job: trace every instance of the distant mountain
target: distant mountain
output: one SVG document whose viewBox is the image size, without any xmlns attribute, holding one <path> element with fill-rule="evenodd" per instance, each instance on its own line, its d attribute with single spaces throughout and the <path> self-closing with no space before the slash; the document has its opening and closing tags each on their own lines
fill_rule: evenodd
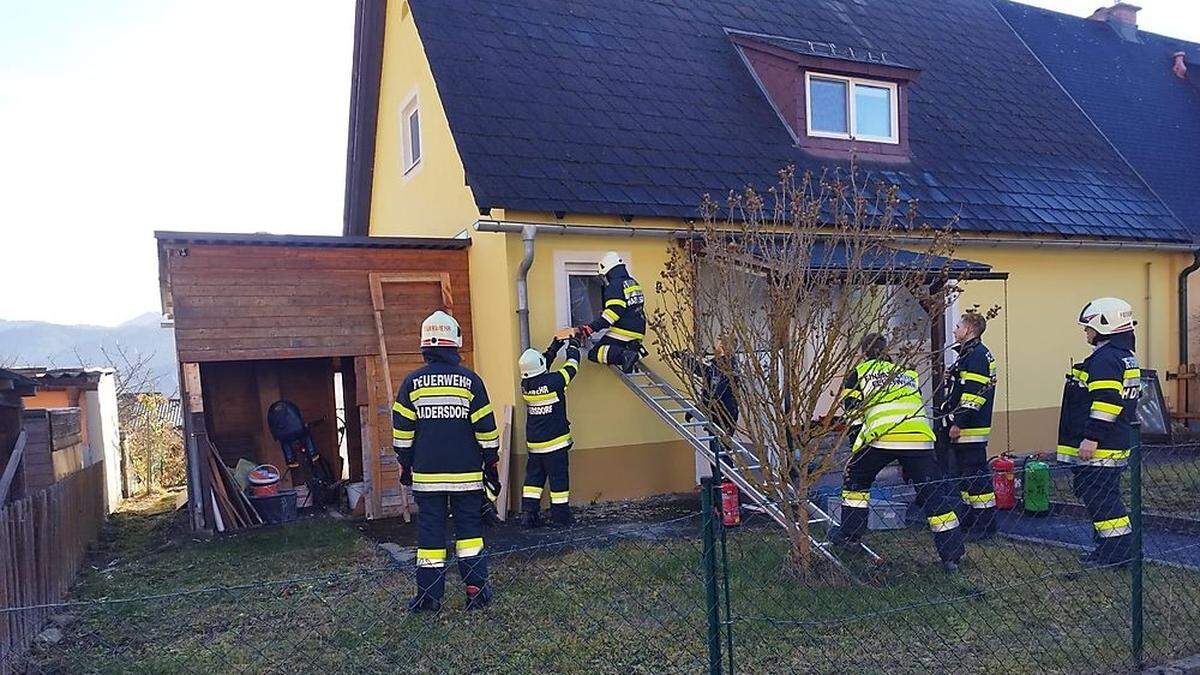
<svg viewBox="0 0 1200 675">
<path fill-rule="evenodd" d="M 0 365 L 42 367 L 111 366 L 119 369 L 123 366 L 120 355 L 122 351 L 134 362 L 145 361 L 150 385 L 164 393 L 173 394 L 179 390 L 172 329 L 160 327 L 161 316 L 152 311 L 113 327 L 82 325 L 64 325 L 33 321 L 7 321 L 0 318 Z"/>
</svg>

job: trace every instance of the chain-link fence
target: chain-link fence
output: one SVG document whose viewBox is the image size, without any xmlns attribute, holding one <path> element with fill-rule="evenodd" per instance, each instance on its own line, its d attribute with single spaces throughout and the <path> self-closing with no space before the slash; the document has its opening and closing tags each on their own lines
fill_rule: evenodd
<svg viewBox="0 0 1200 675">
<path fill-rule="evenodd" d="M 855 551 L 834 550 L 841 565 L 798 560 L 780 527 L 749 508 L 737 527 L 725 527 L 710 491 L 703 491 L 694 512 L 649 523 L 581 527 L 491 551 L 490 564 L 494 601 L 484 610 L 467 612 L 455 569 L 449 566 L 446 603 L 439 613 L 410 614 L 405 607 L 414 590 L 414 562 L 343 573 L 155 595 L 3 610 L 7 622 L 47 616 L 56 633 L 4 658 L 1 670 L 16 672 L 585 672 L 594 673 L 805 672 L 1124 672 L 1200 653 L 1200 520 L 1196 519 L 1198 449 L 1181 445 L 1136 451 L 1121 479 L 1134 541 L 1141 539 L 1144 555 L 1093 566 L 1081 565 L 1078 554 L 1093 545 L 1094 520 L 1075 495 L 1071 466 L 1049 464 L 1050 508 L 1028 512 L 1024 501 L 998 512 L 996 535 L 966 544 L 966 559 L 958 571 L 943 570 L 911 485 L 883 476 L 871 496 L 872 526 L 863 539 L 884 561 L 882 565 Z M 814 500 L 840 499 L 836 491 L 817 489 Z"/>
</svg>

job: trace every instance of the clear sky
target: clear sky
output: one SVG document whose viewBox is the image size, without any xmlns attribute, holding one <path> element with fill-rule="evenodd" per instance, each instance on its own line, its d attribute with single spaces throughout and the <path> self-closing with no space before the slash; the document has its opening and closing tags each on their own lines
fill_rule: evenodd
<svg viewBox="0 0 1200 675">
<path fill-rule="evenodd" d="M 0 292 L 0 318 L 111 325 L 159 308 L 154 229 L 340 234 L 354 6 L 354 0 L 0 0 L 0 254 L 6 278 L 18 280 Z M 1141 27 L 1200 42 L 1200 0 L 1142 0 Z M 1083 16 L 1109 0 L 1026 0 L 1030 3 Z"/>
</svg>

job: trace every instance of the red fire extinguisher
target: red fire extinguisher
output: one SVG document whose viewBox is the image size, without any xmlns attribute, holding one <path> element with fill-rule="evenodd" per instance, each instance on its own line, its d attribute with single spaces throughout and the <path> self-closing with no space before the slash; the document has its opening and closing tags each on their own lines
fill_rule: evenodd
<svg viewBox="0 0 1200 675">
<path fill-rule="evenodd" d="M 1008 455 L 1002 455 L 991 462 L 993 473 L 993 483 L 996 500 L 996 509 L 1009 510 L 1016 508 L 1015 463 Z"/>
<path fill-rule="evenodd" d="M 740 515 L 738 486 L 727 480 L 722 482 L 721 489 L 721 499 L 722 521 L 725 527 L 730 527 L 739 525 L 741 520 Z"/>
</svg>

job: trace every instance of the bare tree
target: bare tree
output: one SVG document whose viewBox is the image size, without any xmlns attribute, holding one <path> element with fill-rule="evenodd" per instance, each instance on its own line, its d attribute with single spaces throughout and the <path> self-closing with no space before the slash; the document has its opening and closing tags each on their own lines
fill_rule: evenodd
<svg viewBox="0 0 1200 675">
<path fill-rule="evenodd" d="M 734 436 L 755 456 L 734 458 L 742 473 L 785 512 L 792 556 L 798 570 L 808 573 L 814 560 L 805 501 L 812 485 L 840 463 L 838 453 L 862 421 L 863 411 L 880 402 L 869 394 L 860 407 L 840 413 L 841 384 L 862 358 L 859 347 L 865 336 L 877 333 L 890 339 L 889 358 L 902 371 L 917 371 L 928 394 L 932 388 L 931 365 L 942 356 L 932 352 L 930 317 L 940 315 L 956 294 L 950 258 L 957 242 L 951 224 L 938 228 L 917 223 L 914 206 L 902 203 L 893 185 L 862 185 L 854 172 L 822 177 L 781 170 L 778 183 L 765 196 L 750 189 L 731 194 L 723 209 L 706 197 L 705 218 L 694 226 L 691 240 L 673 249 L 657 287 L 663 305 L 649 318 L 661 357 L 697 401 L 705 400 L 705 384 L 694 376 L 695 365 L 719 340 L 737 358 L 713 361 L 730 379 L 741 413 L 735 424 L 721 406 L 706 406 L 715 423 L 713 430 L 726 447 Z"/>
</svg>

